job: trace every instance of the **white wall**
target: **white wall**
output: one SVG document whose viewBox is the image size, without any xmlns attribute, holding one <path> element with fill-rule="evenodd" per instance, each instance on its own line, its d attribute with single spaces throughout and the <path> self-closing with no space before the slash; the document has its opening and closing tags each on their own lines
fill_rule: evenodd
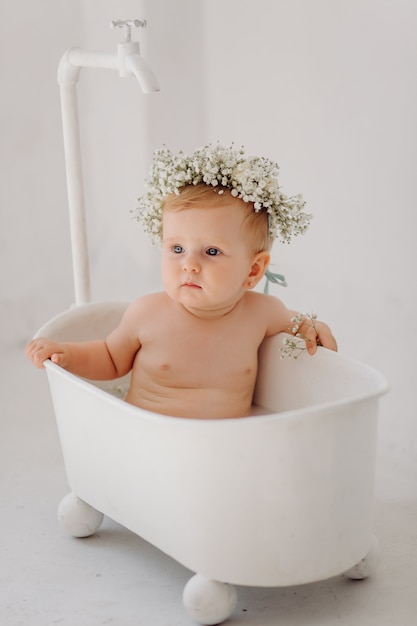
<svg viewBox="0 0 417 626">
<path fill-rule="evenodd" d="M 78 4 L 69 2 L 60 4 L 50 1 L 45 3 L 45 16 L 35 4 L 19 0 L 8 4 L 7 14 L 0 24 L 0 77 L 1 85 L 0 116 L 1 202 L 0 207 L 1 301 L 1 348 L 16 341 L 23 342 L 31 333 L 45 311 L 49 314 L 64 303 L 60 297 L 61 285 L 70 283 L 70 272 L 67 262 L 68 250 L 64 207 L 66 200 L 60 129 L 60 116 L 58 94 L 55 80 L 57 61 L 63 49 L 70 46 L 74 38 L 82 37 L 82 26 Z"/>
<path fill-rule="evenodd" d="M 41 6 L 20 0 L 8 4 L 7 17 L 0 25 L 1 133 L 1 223 L 0 227 L 2 346 L 22 345 L 39 325 L 70 305 L 73 300 L 60 117 L 56 69 L 62 51 L 74 45 L 111 51 L 121 35 L 107 27 L 111 18 L 146 17 L 150 27 L 136 35 L 161 82 L 162 92 L 145 97 L 132 79 L 122 80 L 112 72 L 83 70 L 79 90 L 94 299 L 129 298 L 158 286 L 158 254 L 128 212 L 140 193 L 152 150 L 163 142 L 187 150 L 209 140 L 244 144 L 249 152 L 274 158 L 281 164 L 281 182 L 287 193 L 303 193 L 315 217 L 309 232 L 288 247 L 276 246 L 273 259 L 291 284 L 287 289 L 274 291 L 290 305 L 303 311 L 314 310 L 332 325 L 342 350 L 377 367 L 392 381 L 392 393 L 382 402 L 381 447 L 393 459 L 385 478 L 396 494 L 413 487 L 390 469 L 409 463 L 416 469 L 416 403 L 414 391 L 416 339 L 413 323 L 416 309 L 415 266 L 416 203 L 414 189 L 417 144 L 415 114 L 417 107 L 415 27 L 417 10 L 414 0 L 194 0 L 44 0 Z"/>
</svg>

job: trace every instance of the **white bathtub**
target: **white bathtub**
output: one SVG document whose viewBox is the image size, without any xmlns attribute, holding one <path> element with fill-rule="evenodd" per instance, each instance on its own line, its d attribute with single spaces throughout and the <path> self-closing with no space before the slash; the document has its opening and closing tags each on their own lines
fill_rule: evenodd
<svg viewBox="0 0 417 626">
<path fill-rule="evenodd" d="M 48 361 L 46 365 L 71 493 L 60 504 L 59 517 L 64 527 L 75 536 L 86 536 L 96 531 L 104 514 L 127 527 L 195 573 L 184 590 L 184 603 L 190 615 L 204 624 L 216 624 L 228 618 L 237 602 L 234 584 L 256 586 L 286 586 L 317 581 L 347 572 L 350 577 L 363 578 L 370 574 L 377 558 L 377 543 L 372 534 L 372 517 L 378 397 L 387 390 L 387 382 L 378 372 L 362 364 L 321 348 L 314 357 L 304 354 L 298 360 L 280 358 L 281 335 L 266 341 L 262 348 L 255 402 L 262 408 L 251 418 L 218 420 L 195 420 L 156 415 L 128 404 L 104 389 L 116 390 L 129 384 L 125 379 L 99 385 L 82 380 Z M 58 339 L 79 340 L 103 337 L 118 322 L 126 305 L 121 302 L 81 305 L 56 317 L 36 333 Z"/>
</svg>

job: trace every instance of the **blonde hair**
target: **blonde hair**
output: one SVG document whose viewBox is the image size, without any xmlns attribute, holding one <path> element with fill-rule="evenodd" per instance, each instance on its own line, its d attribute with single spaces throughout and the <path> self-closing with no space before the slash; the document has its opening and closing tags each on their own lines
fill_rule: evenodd
<svg viewBox="0 0 417 626">
<path fill-rule="evenodd" d="M 268 214 L 265 210 L 255 211 L 254 206 L 252 202 L 245 202 L 241 199 L 232 196 L 230 190 L 220 187 L 212 187 L 204 183 L 195 185 L 185 185 L 179 189 L 179 195 L 175 194 L 169 194 L 165 199 L 163 205 L 163 211 L 177 211 L 193 207 L 200 203 L 204 202 L 207 207 L 220 205 L 224 196 L 241 203 L 242 208 L 246 213 L 243 223 L 248 242 L 254 253 L 264 251 L 270 251 L 273 241 L 273 239 L 270 234 Z"/>
</svg>

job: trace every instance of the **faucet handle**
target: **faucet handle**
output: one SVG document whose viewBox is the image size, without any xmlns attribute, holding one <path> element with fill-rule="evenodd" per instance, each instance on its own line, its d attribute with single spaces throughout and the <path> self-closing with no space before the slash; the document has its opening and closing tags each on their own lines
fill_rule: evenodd
<svg viewBox="0 0 417 626">
<path fill-rule="evenodd" d="M 123 28 L 125 37 L 125 43 L 129 43 L 131 40 L 131 27 L 138 27 L 145 28 L 147 24 L 146 20 L 134 19 L 136 20 L 115 20 L 111 21 L 110 26 L 112 28 Z"/>
</svg>

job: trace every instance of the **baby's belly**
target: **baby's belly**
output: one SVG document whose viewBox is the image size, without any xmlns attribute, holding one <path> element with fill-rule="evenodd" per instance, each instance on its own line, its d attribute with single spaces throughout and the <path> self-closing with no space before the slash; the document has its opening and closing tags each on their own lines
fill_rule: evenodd
<svg viewBox="0 0 417 626">
<path fill-rule="evenodd" d="M 253 389 L 229 390 L 218 388 L 208 388 L 190 389 L 167 387 L 158 388 L 154 386 L 150 389 L 145 387 L 132 384 L 125 401 L 147 410 L 160 414 L 180 417 L 202 419 L 222 419 L 248 416 L 251 412 Z"/>
<path fill-rule="evenodd" d="M 177 355 L 175 360 L 166 358 L 147 358 L 139 353 L 139 357 L 134 364 L 131 377 L 131 386 L 126 400 L 131 403 L 144 409 L 161 414 L 182 417 L 204 419 L 218 419 L 248 416 L 250 412 L 257 371 L 257 360 L 243 362 L 230 355 L 223 358 L 219 362 L 213 359 L 209 360 L 210 366 L 202 357 L 187 360 Z"/>
</svg>

